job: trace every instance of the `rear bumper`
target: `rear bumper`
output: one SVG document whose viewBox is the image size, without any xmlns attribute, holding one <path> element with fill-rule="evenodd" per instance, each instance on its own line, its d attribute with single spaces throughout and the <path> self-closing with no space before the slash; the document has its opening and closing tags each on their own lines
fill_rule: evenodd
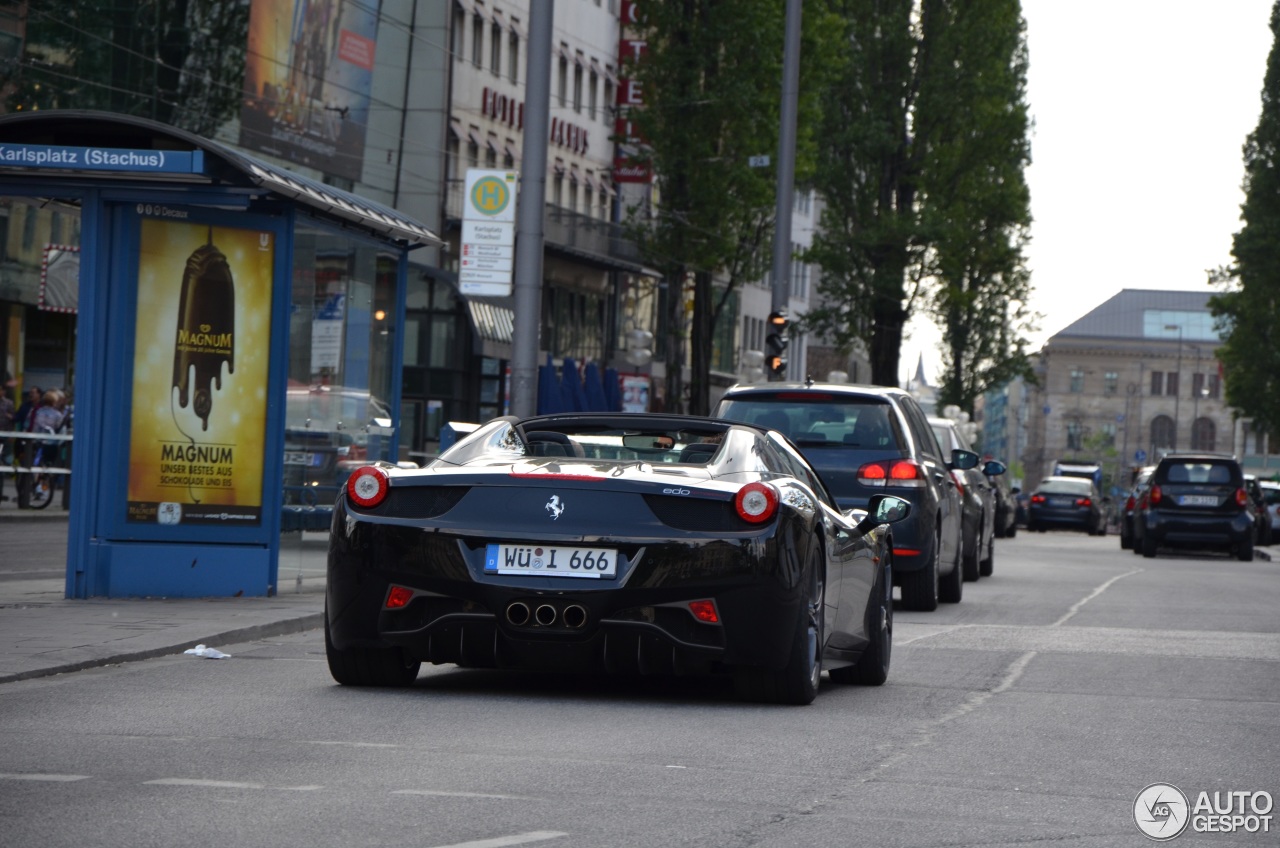
<svg viewBox="0 0 1280 848">
<path fill-rule="evenodd" d="M 1208 547 L 1233 546 L 1252 540 L 1254 532 L 1254 523 L 1251 515 L 1244 512 L 1231 516 L 1225 516 L 1163 513 L 1159 511 L 1149 511 L 1141 516 L 1143 535 L 1148 536 L 1161 545 L 1203 546 Z"/>
</svg>

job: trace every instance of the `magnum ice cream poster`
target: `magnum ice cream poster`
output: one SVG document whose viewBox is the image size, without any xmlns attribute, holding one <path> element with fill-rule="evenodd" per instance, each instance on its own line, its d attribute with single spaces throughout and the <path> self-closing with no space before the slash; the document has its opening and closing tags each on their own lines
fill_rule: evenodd
<svg viewBox="0 0 1280 848">
<path fill-rule="evenodd" d="M 274 233 L 143 217 L 141 227 L 135 355 L 133 365 L 127 520 L 142 523 L 248 525 L 261 521 L 275 238 Z"/>
</svg>

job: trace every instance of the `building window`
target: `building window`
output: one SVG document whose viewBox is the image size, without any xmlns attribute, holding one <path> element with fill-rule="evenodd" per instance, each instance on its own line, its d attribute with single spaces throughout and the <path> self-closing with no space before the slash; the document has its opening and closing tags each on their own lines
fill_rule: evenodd
<svg viewBox="0 0 1280 848">
<path fill-rule="evenodd" d="M 503 162 L 505 170 L 514 170 L 515 166 L 515 160 L 513 152 L 514 148 L 514 143 L 511 139 L 507 139 L 504 149 L 505 150 Z"/>
<path fill-rule="evenodd" d="M 1203 417 L 1197 419 L 1193 422 L 1191 436 L 1191 451 L 1215 451 L 1216 427 L 1212 419 Z"/>
<path fill-rule="evenodd" d="M 1152 396 L 1159 396 L 1163 394 L 1164 380 L 1164 373 L 1159 371 L 1153 371 L 1151 374 L 1150 392 Z"/>
<path fill-rule="evenodd" d="M 557 91 L 559 106 L 566 107 L 567 103 L 568 61 L 562 53 L 558 67 L 558 86 Z"/>
<path fill-rule="evenodd" d="M 578 212 L 578 207 L 579 194 L 578 187 L 578 182 L 575 178 L 571 177 L 568 186 L 568 208 L 573 212 Z"/>
<path fill-rule="evenodd" d="M 520 44 L 519 36 L 517 32 L 513 27 L 509 37 L 508 52 L 508 58 L 509 78 L 512 83 L 517 83 L 519 78 L 519 66 Z"/>
<path fill-rule="evenodd" d="M 1084 429 L 1082 424 L 1077 421 L 1072 421 L 1067 423 L 1067 442 L 1066 446 L 1068 451 L 1079 451 L 1083 449 L 1083 435 Z"/>
<path fill-rule="evenodd" d="M 493 74 L 501 76 L 501 60 L 503 29 L 499 24 L 495 23 L 491 27 L 491 45 L 490 68 Z"/>
<path fill-rule="evenodd" d="M 1165 391 L 1166 395 L 1176 397 L 1179 392 L 1179 374 L 1176 372 L 1167 372 L 1165 380 Z"/>
<path fill-rule="evenodd" d="M 1104 423 L 1099 428 L 1100 432 L 1103 437 L 1103 447 L 1115 447 L 1117 427 L 1115 423 Z"/>
<path fill-rule="evenodd" d="M 473 18 L 472 43 L 472 62 L 474 67 L 478 68 L 482 68 L 484 31 L 484 19 L 480 16 L 476 14 Z"/>
<path fill-rule="evenodd" d="M 601 111 L 601 117 L 603 122 L 608 123 L 610 111 L 615 104 L 615 97 L 614 86 L 612 82 L 606 78 L 604 85 L 604 94 L 603 101 L 604 107 Z"/>
<path fill-rule="evenodd" d="M 552 203 L 557 206 L 563 206 L 563 197 L 564 179 L 562 173 L 557 173 L 553 179 L 552 198 Z"/>
<path fill-rule="evenodd" d="M 479 166 L 480 149 L 474 133 L 471 133 L 467 147 L 467 158 L 469 167 L 475 168 Z"/>
<path fill-rule="evenodd" d="M 1174 423 L 1172 419 L 1165 415 L 1158 415 L 1152 420 L 1150 429 L 1151 435 L 1151 444 L 1153 452 L 1173 450 L 1176 446 L 1176 440 Z"/>
<path fill-rule="evenodd" d="M 1084 371 L 1078 367 L 1074 367 L 1070 373 L 1070 386 L 1069 391 L 1072 393 L 1083 393 Z"/>
<path fill-rule="evenodd" d="M 611 219 L 610 208 L 607 193 L 602 189 L 599 193 L 599 205 L 601 212 L 601 219 L 607 221 Z"/>
<path fill-rule="evenodd" d="M 596 73 L 593 70 L 589 76 L 588 87 L 588 117 L 594 119 L 596 115 L 597 107 L 598 86 L 599 80 Z"/>
<path fill-rule="evenodd" d="M 1208 384 L 1208 397 L 1212 399 L 1219 399 L 1221 391 L 1221 382 L 1220 377 L 1216 374 L 1210 374 Z"/>
<path fill-rule="evenodd" d="M 1108 395 L 1112 395 L 1116 394 L 1118 387 L 1118 373 L 1113 371 L 1104 372 L 1104 393 Z"/>
<path fill-rule="evenodd" d="M 491 136 L 486 146 L 485 159 L 486 168 L 493 169 L 497 167 L 497 147 L 494 139 Z"/>
<path fill-rule="evenodd" d="M 573 76 L 573 108 L 576 113 L 581 113 L 583 106 L 583 68 L 581 62 L 581 56 L 575 66 Z"/>
<path fill-rule="evenodd" d="M 466 24 L 466 14 L 461 6 L 454 6 L 453 19 L 451 38 L 451 50 L 456 60 L 461 61 L 465 60 L 465 51 L 464 44 Z"/>
</svg>

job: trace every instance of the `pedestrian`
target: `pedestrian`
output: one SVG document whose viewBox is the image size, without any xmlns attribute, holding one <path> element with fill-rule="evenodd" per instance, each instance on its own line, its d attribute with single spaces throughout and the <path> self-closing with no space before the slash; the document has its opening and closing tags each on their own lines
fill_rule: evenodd
<svg viewBox="0 0 1280 848">
<path fill-rule="evenodd" d="M 13 401 L 8 395 L 9 391 L 9 385 L 0 385 L 0 434 L 14 430 L 14 421 L 16 412 Z M 0 466 L 7 464 L 12 441 L 11 437 L 0 436 Z M 3 492 L 4 486 L 4 474 L 0 469 L 0 502 L 10 500 Z"/>
<path fill-rule="evenodd" d="M 44 391 L 38 386 L 33 386 L 26 392 L 26 397 L 15 413 L 14 419 L 15 429 L 29 432 L 31 428 L 35 411 L 40 405 Z"/>
</svg>

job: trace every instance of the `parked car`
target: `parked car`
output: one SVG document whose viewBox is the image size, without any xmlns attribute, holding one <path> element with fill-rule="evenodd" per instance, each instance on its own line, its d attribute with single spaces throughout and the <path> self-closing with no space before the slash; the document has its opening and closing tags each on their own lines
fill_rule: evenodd
<svg viewBox="0 0 1280 848">
<path fill-rule="evenodd" d="M 1120 533 L 1120 545 L 1122 549 L 1128 550 L 1134 548 L 1133 542 L 1134 534 L 1133 524 L 1135 515 L 1142 497 L 1148 485 L 1156 466 L 1144 466 L 1135 472 L 1132 484 L 1126 496 L 1119 515 Z"/>
<path fill-rule="evenodd" d="M 960 486 L 963 506 L 962 537 L 963 549 L 962 561 L 964 580 L 973 581 L 993 573 L 996 508 L 996 497 L 989 478 L 1004 474 L 1006 466 L 993 460 L 971 469 L 953 471 Z M 929 416 L 928 420 L 944 452 L 957 449 L 972 452 L 971 447 L 954 420 Z"/>
<path fill-rule="evenodd" d="M 1167 454 L 1156 467 L 1134 523 L 1134 544 L 1144 557 L 1155 557 L 1160 547 L 1182 547 L 1217 550 L 1235 554 L 1243 561 L 1252 560 L 1256 530 L 1253 508 L 1239 463 L 1231 455 L 1203 453 Z"/>
<path fill-rule="evenodd" d="M 1266 501 L 1266 497 L 1256 476 L 1251 474 L 1244 474 L 1245 488 L 1249 495 L 1255 520 L 1255 546 L 1270 546 L 1272 542 L 1271 516 Z"/>
<path fill-rule="evenodd" d="M 1051 476 L 1043 479 L 1037 488 L 1031 495 L 1028 508 L 1028 530 L 1042 532 L 1050 528 L 1065 528 L 1082 530 L 1091 535 L 1105 535 L 1105 526 L 1101 506 L 1101 499 L 1093 482 L 1087 478 L 1070 476 Z"/>
<path fill-rule="evenodd" d="M 1030 493 L 1024 491 L 1019 487 L 1015 487 L 1011 489 L 1016 507 L 1015 516 L 1015 521 L 1016 525 L 1024 527 L 1028 525 Z"/>
<path fill-rule="evenodd" d="M 1018 490 L 1010 487 L 1008 477 L 1005 473 L 988 477 L 995 499 L 995 519 L 994 534 L 996 538 L 1012 538 L 1016 536 L 1018 524 L 1017 519 L 1018 505 L 1016 501 L 1016 494 Z"/>
<path fill-rule="evenodd" d="M 333 503 L 352 472 L 370 460 L 371 435 L 377 438 L 390 431 L 392 421 L 389 406 L 367 390 L 328 385 L 288 386 L 286 393 L 282 530 L 319 530 L 329 528 Z M 379 458 L 376 444 L 373 458 Z"/>
<path fill-rule="evenodd" d="M 810 381 L 739 385 L 730 388 L 714 408 L 713 416 L 777 430 L 791 438 L 825 482 L 841 510 L 867 509 L 874 494 L 894 494 L 912 503 L 911 515 L 895 526 L 893 585 L 900 586 L 903 606 L 908 610 L 931 611 L 940 601 L 954 603 L 962 599 L 961 499 L 951 470 L 973 468 L 979 457 L 970 451 L 943 452 L 919 404 L 908 392 L 894 388 L 847 384 L 823 384 Z"/>
<path fill-rule="evenodd" d="M 1270 523 L 1272 541 L 1280 536 L 1280 482 L 1263 480 L 1259 484 L 1266 505 Z"/>
<path fill-rule="evenodd" d="M 836 683 L 882 684 L 889 673 L 893 622 L 892 571 L 897 529 L 912 513 L 911 503 L 883 491 L 867 501 L 866 508 L 841 511 L 817 473 L 783 435 L 754 427 L 692 416 L 613 413 L 575 413 L 526 418 L 500 417 L 480 427 L 420 470 L 378 462 L 356 470 L 338 500 L 329 551 L 325 622 L 326 653 L 332 677 L 344 685 L 408 685 L 423 662 L 556 671 L 732 675 L 741 695 L 752 699 L 800 705 L 814 700 L 823 668 Z"/>
</svg>

